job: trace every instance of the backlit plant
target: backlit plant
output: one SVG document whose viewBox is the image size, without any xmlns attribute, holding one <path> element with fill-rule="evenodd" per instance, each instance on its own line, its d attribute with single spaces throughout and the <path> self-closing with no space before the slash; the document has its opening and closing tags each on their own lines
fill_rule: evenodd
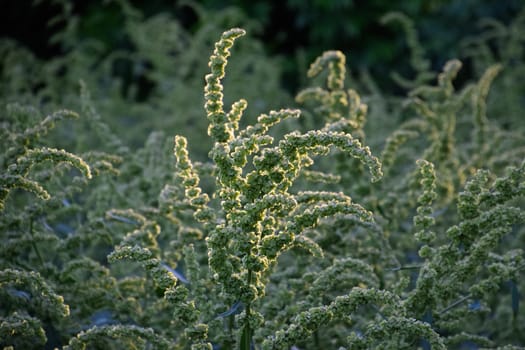
<svg viewBox="0 0 525 350">
<path fill-rule="evenodd" d="M 114 154 L 84 150 L 78 155 L 46 146 L 43 136 L 50 133 L 56 122 L 79 117 L 75 112 L 60 110 L 42 119 L 38 110 L 11 103 L 3 111 L 0 192 L 1 217 L 0 278 L 0 345 L 5 348 L 124 349 L 441 349 L 482 348 L 519 349 L 525 340 L 519 292 L 523 290 L 525 164 L 521 139 L 489 119 L 487 104 L 488 89 L 502 67 L 498 64 L 487 67 L 479 81 L 457 89 L 453 82 L 461 67 L 460 60 L 449 60 L 440 74 L 430 73 L 408 19 L 398 14 L 385 18 L 401 20 L 408 31 L 417 77 L 413 82 L 397 76 L 397 80 L 411 91 L 403 106 L 396 107 L 406 118 L 396 131 L 377 135 L 367 128 L 368 119 L 376 117 L 355 89 L 346 88 L 346 57 L 341 51 L 327 51 L 312 63 L 307 76 L 326 78 L 326 84 L 301 91 L 295 99 L 304 109 L 283 109 L 260 114 L 250 126 L 241 119 L 250 105 L 243 98 L 226 107 L 223 82 L 232 46 L 246 31 L 236 28 L 223 32 L 209 60 L 210 73 L 205 77 L 204 104 L 212 145 L 208 162 L 192 161 L 188 147 L 201 137 L 167 136 L 162 132 L 152 132 L 142 148 L 132 153 L 103 121 L 84 82 L 80 94 L 81 115 L 94 129 L 96 136 L 110 144 Z M 316 130 L 302 130 L 304 116 L 322 126 Z M 366 144 L 380 145 L 376 156 Z"/>
</svg>

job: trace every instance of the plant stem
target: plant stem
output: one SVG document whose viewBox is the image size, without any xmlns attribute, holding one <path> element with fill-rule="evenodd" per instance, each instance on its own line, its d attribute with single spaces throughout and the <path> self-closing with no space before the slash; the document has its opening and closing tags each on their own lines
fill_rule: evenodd
<svg viewBox="0 0 525 350">
<path fill-rule="evenodd" d="M 231 314 L 233 315 L 228 316 L 228 328 L 229 338 L 227 341 L 227 346 L 224 348 L 227 350 L 233 350 L 235 342 L 234 332 L 235 322 L 235 315 Z"/>
<path fill-rule="evenodd" d="M 242 330 L 240 349 L 243 350 L 250 350 L 251 348 L 252 336 L 252 331 L 250 325 L 251 307 L 251 303 L 247 302 L 245 310 L 246 311 L 244 327 L 243 332 Z M 249 269 L 247 275 L 247 282 L 249 286 L 251 284 L 252 276 L 252 271 L 253 270 Z"/>
<path fill-rule="evenodd" d="M 439 314 L 443 314 L 454 308 L 462 303 L 472 297 L 472 296 L 469 292 L 469 294 L 457 300 L 448 306 L 444 309 L 439 312 Z"/>
<path fill-rule="evenodd" d="M 44 261 L 41 254 L 40 253 L 36 244 L 33 232 L 33 220 L 32 217 L 29 221 L 29 232 L 31 236 L 32 240 L 31 239 L 31 244 L 40 262 L 41 266 L 45 265 L 44 264 Z"/>
</svg>

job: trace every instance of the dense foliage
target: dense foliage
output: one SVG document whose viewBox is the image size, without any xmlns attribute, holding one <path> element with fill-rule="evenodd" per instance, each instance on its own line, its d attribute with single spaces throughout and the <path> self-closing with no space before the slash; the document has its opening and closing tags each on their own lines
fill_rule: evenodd
<svg viewBox="0 0 525 350">
<path fill-rule="evenodd" d="M 326 51 L 314 60 L 306 74 L 312 84 L 298 93 L 293 101 L 279 85 L 279 60 L 267 57 L 259 41 L 245 36 L 254 24 L 232 9 L 212 14 L 198 8 L 206 26 L 191 34 L 167 13 L 145 18 L 125 1 L 121 1 L 126 33 L 135 51 L 109 51 L 102 42 L 82 38 L 68 2 L 61 2 L 68 27 L 54 39 L 66 48 L 66 53 L 44 62 L 12 40 L 0 41 L 0 123 L 0 346 L 6 349 L 447 349 L 522 349 L 525 342 L 525 315 L 521 306 L 525 266 L 525 130 L 522 115 L 525 105 L 525 9 L 508 26 L 486 19 L 482 36 L 464 38 L 459 49 L 472 63 L 478 76 L 472 81 L 456 83 L 463 65 L 459 59 L 449 59 L 439 72 L 434 72 L 410 18 L 398 12 L 384 15 L 382 24 L 403 27 L 409 49 L 410 77 L 395 71 L 392 79 L 409 93 L 404 98 L 382 91 L 365 70 L 356 81 L 348 71 L 343 51 Z M 152 82 L 147 92 L 135 79 L 123 81 L 119 68 Z"/>
</svg>

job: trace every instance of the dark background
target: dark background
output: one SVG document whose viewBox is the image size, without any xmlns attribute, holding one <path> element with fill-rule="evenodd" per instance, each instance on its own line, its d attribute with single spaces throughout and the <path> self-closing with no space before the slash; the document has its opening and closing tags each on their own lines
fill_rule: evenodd
<svg viewBox="0 0 525 350">
<path fill-rule="evenodd" d="M 250 18 L 260 23 L 260 30 L 254 35 L 263 41 L 269 55 L 280 55 L 286 58 L 282 81 L 284 87 L 294 94 L 299 87 L 296 68 L 296 57 L 299 52 L 304 53 L 308 63 L 325 50 L 338 49 L 346 53 L 349 67 L 358 68 L 366 67 L 382 86 L 395 89 L 388 77 L 389 72 L 395 70 L 403 74 L 410 71 L 404 35 L 400 28 L 384 27 L 378 22 L 381 16 L 390 11 L 401 11 L 413 19 L 434 70 L 440 70 L 446 60 L 459 56 L 457 43 L 462 38 L 479 32 L 478 20 L 491 16 L 507 25 L 523 5 L 523 0 L 410 0 L 406 1 L 374 0 L 292 0 L 274 1 L 246 0 L 226 1 L 202 0 L 193 2 L 211 12 L 230 6 L 237 6 Z M 50 20 L 61 13 L 60 1 L 37 1 L 3 0 L 0 15 L 0 36 L 13 38 L 27 46 L 39 57 L 44 59 L 61 54 L 63 48 L 49 43 L 49 37 L 63 29 L 64 22 L 60 21 L 50 24 Z M 80 34 L 89 37 L 94 37 L 116 48 L 128 45 L 121 29 L 124 18 L 116 1 L 70 1 L 73 13 L 78 14 L 80 19 Z M 160 12 L 170 12 L 190 32 L 202 25 L 192 6 L 182 1 L 153 0 L 129 2 L 147 17 Z M 462 74 L 469 75 L 468 62 Z"/>
</svg>

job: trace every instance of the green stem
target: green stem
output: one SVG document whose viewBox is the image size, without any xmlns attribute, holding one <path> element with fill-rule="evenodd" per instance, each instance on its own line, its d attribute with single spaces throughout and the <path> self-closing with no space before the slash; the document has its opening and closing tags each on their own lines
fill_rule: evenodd
<svg viewBox="0 0 525 350">
<path fill-rule="evenodd" d="M 454 308 L 467 300 L 473 296 L 469 293 L 469 294 L 463 297 L 462 297 L 446 307 L 446 308 L 440 311 L 439 314 L 443 314 Z"/>
<path fill-rule="evenodd" d="M 252 336 L 252 331 L 250 326 L 251 306 L 249 302 L 248 302 L 245 309 L 246 314 L 245 316 L 245 320 L 244 327 L 242 332 L 241 339 L 240 350 L 250 350 L 251 348 Z M 247 275 L 247 280 L 248 284 L 251 284 L 252 277 L 252 273 L 251 269 L 249 269 Z"/>
<path fill-rule="evenodd" d="M 225 347 L 223 347 L 227 350 L 233 350 L 235 342 L 234 332 L 235 322 L 235 315 L 231 315 L 229 316 L 228 317 L 228 327 L 229 339 L 228 339 Z"/>
<path fill-rule="evenodd" d="M 45 265 L 44 264 L 44 261 L 41 254 L 40 253 L 36 244 L 33 232 L 33 220 L 32 217 L 29 221 L 29 232 L 31 236 L 32 240 L 31 239 L 31 244 L 40 262 L 41 266 Z"/>
</svg>

